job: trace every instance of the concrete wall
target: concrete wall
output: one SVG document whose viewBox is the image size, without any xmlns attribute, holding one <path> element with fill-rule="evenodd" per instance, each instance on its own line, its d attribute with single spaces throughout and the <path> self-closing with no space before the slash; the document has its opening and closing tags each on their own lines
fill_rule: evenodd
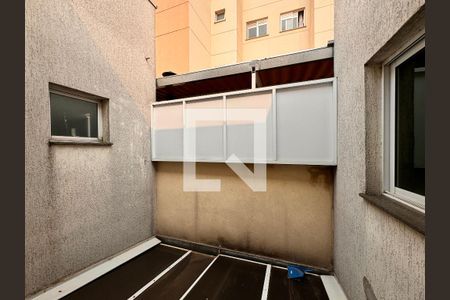
<svg viewBox="0 0 450 300">
<path fill-rule="evenodd" d="M 411 37 L 418 32 L 409 22 L 424 5 L 424 0 L 386 1 L 335 1 L 335 74 L 338 78 L 338 163 L 335 185 L 335 202 L 334 265 L 338 279 L 350 299 L 366 299 L 363 286 L 363 278 L 366 277 L 378 299 L 425 299 L 425 237 L 395 218 L 363 200 L 358 194 L 367 191 L 374 193 L 381 191 L 382 150 L 381 109 L 381 62 L 401 47 Z M 422 17 L 422 29 L 424 24 Z"/>
<path fill-rule="evenodd" d="M 267 165 L 267 192 L 253 192 L 226 164 L 210 163 L 197 163 L 197 178 L 221 179 L 221 192 L 183 192 L 183 167 L 181 163 L 158 162 L 156 168 L 156 233 L 186 240 L 288 260 L 329 269 L 332 269 L 332 221 L 333 168 L 287 165 Z"/>
<path fill-rule="evenodd" d="M 25 123 L 26 224 L 25 247 L 26 295 L 33 293 L 67 276 L 150 237 L 152 233 L 152 168 L 150 160 L 150 104 L 155 99 L 154 40 L 154 7 L 147 0 L 140 0 L 129 3 L 125 1 L 90 1 L 30 0 L 26 2 L 25 67 Z M 49 145 L 50 125 L 49 82 L 55 83 L 104 97 L 109 99 L 110 139 L 114 144 L 110 146 L 62 145 Z"/>
</svg>

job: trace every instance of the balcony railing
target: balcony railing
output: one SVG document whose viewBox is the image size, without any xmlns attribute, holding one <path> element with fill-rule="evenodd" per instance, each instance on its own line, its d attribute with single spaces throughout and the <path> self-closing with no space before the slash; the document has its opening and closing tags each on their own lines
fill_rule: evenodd
<svg viewBox="0 0 450 300">
<path fill-rule="evenodd" d="M 337 117 L 336 77 L 324 79 L 232 92 L 166 101 L 152 104 L 152 161 L 174 161 L 225 162 L 235 158 L 246 163 L 259 162 L 274 164 L 336 165 L 337 161 L 336 153 Z M 262 142 L 267 147 L 255 147 Z"/>
</svg>

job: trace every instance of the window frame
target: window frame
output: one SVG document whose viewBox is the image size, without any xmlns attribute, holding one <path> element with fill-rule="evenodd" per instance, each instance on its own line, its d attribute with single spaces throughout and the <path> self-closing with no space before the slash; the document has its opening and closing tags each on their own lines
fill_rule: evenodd
<svg viewBox="0 0 450 300">
<path fill-rule="evenodd" d="M 268 30 L 268 17 L 264 17 L 259 19 L 247 22 L 246 23 L 246 39 L 249 40 L 255 39 L 261 37 L 267 36 L 269 35 Z M 259 26 L 261 25 L 266 25 L 266 34 L 262 35 L 259 34 Z M 252 28 L 256 28 L 256 36 L 254 37 L 249 37 L 249 29 L 251 29 Z M 255 26 L 249 27 L 249 24 L 253 24 L 251 23 L 255 23 Z M 266 23 L 261 23 L 264 22 Z"/>
<path fill-rule="evenodd" d="M 63 92 L 59 90 L 50 88 L 49 91 L 49 99 L 50 100 L 51 94 L 55 94 L 75 99 L 82 101 L 89 102 L 97 104 L 97 119 L 98 133 L 97 137 L 82 137 L 64 136 L 52 135 L 51 116 L 50 117 L 50 135 L 52 140 L 63 141 L 86 142 L 103 142 L 103 116 L 104 118 L 103 111 L 103 102 L 105 101 L 100 100 L 96 100 L 81 96 L 72 94 L 67 92 Z M 50 110 L 51 112 L 51 100 L 49 101 Z"/>
<path fill-rule="evenodd" d="M 225 9 L 222 9 L 215 11 L 214 19 L 214 23 L 218 23 L 222 22 L 226 20 Z M 220 14 L 223 14 L 223 19 L 220 19 L 220 20 L 216 17 Z"/>
<path fill-rule="evenodd" d="M 306 27 L 305 16 L 305 7 L 298 9 L 281 13 L 280 16 L 280 33 L 281 33 L 297 29 Z M 282 22 L 285 20 L 291 19 L 295 19 L 295 17 L 287 17 L 283 18 L 283 15 L 289 14 L 293 14 L 291 13 L 297 13 L 297 27 L 296 27 L 289 29 L 283 30 L 282 27 Z M 301 26 L 299 26 L 298 20 L 298 14 L 299 12 L 303 12 L 303 25 Z"/>
<path fill-rule="evenodd" d="M 384 62 L 382 66 L 382 86 L 384 98 L 383 105 L 384 114 L 383 119 L 383 140 L 384 144 L 383 159 L 383 194 L 389 198 L 401 201 L 420 209 L 425 209 L 425 196 L 420 195 L 395 186 L 395 167 L 396 163 L 395 152 L 396 137 L 395 133 L 396 115 L 395 117 L 396 107 L 395 91 L 396 85 L 396 78 L 395 73 L 398 66 L 417 53 L 421 50 L 425 48 L 425 34 L 421 33 L 418 37 L 414 38 L 413 40 Z"/>
</svg>

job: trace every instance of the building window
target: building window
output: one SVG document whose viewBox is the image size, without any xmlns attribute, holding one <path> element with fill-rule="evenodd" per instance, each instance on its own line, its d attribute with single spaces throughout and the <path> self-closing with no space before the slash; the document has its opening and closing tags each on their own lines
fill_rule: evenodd
<svg viewBox="0 0 450 300">
<path fill-rule="evenodd" d="M 385 74 L 388 78 L 385 82 L 386 86 L 385 117 L 385 142 L 386 146 L 385 153 L 385 192 L 422 208 L 425 208 L 425 41 L 422 39 L 389 63 L 385 65 Z"/>
<path fill-rule="evenodd" d="M 269 19 L 265 18 L 260 20 L 249 22 L 247 24 L 247 39 L 250 39 L 259 37 L 267 35 L 267 26 L 268 20 Z"/>
<path fill-rule="evenodd" d="M 218 22 L 225 21 L 225 9 L 222 9 L 215 12 L 215 20 L 216 24 Z"/>
<path fill-rule="evenodd" d="M 97 100 L 84 97 L 57 90 L 50 89 L 51 130 L 52 138 L 91 140 L 102 140 L 102 108 L 103 104 L 101 100 Z"/>
<path fill-rule="evenodd" d="M 294 29 L 302 27 L 304 27 L 304 11 L 303 9 L 301 10 L 294 11 L 286 13 L 285 13 L 280 16 L 280 22 L 281 32 Z"/>
</svg>

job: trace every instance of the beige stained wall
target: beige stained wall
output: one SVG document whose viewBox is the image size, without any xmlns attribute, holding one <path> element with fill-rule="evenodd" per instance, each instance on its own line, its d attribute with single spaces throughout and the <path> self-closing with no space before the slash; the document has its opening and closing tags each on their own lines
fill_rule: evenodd
<svg viewBox="0 0 450 300">
<path fill-rule="evenodd" d="M 329 41 L 334 39 L 334 0 L 216 0 L 212 1 L 192 0 L 160 0 L 158 4 L 156 23 L 157 36 L 156 40 L 157 70 L 157 76 L 161 76 L 162 71 L 170 70 L 180 73 L 190 72 L 212 67 L 221 66 L 294 52 L 307 49 L 326 46 Z M 285 32 L 280 32 L 280 14 L 301 8 L 305 8 L 305 27 Z M 268 17 L 268 36 L 246 40 L 246 22 Z M 215 12 L 225 8 L 225 22 L 215 22 Z"/>
<path fill-rule="evenodd" d="M 253 192 L 226 164 L 204 163 L 197 164 L 197 177 L 201 179 L 221 179 L 221 192 L 183 192 L 183 167 L 181 163 L 158 162 L 156 166 L 157 173 L 156 186 L 156 233 L 186 240 L 278 258 L 329 269 L 332 269 L 332 250 L 333 230 L 332 222 L 333 168 L 289 165 L 267 165 L 267 192 Z"/>
</svg>

